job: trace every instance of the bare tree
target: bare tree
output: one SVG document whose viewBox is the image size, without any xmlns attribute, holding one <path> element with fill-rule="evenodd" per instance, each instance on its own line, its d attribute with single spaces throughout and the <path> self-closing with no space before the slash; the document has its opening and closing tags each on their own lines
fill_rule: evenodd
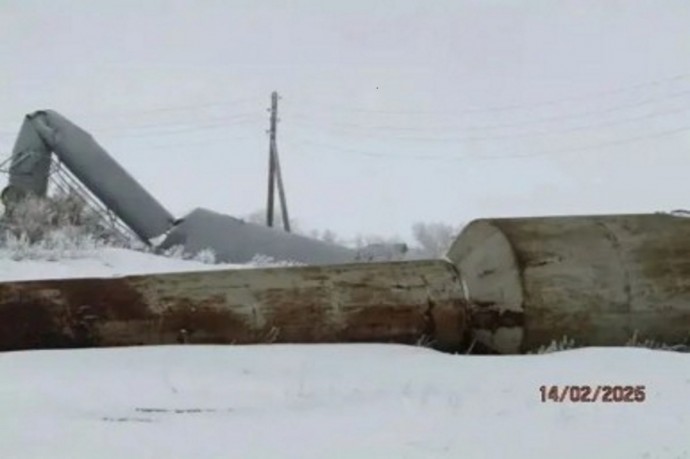
<svg viewBox="0 0 690 459">
<path fill-rule="evenodd" d="M 319 238 L 320 239 L 326 242 L 334 244 L 338 244 L 339 243 L 339 239 L 335 232 L 332 231 L 328 229 L 322 232 Z"/>
<path fill-rule="evenodd" d="M 293 221 L 291 221 L 293 232 L 331 243 L 346 245 L 360 251 L 376 252 L 376 254 L 387 252 L 394 253 L 396 258 L 403 255 L 407 258 L 439 258 L 445 255 L 461 228 L 440 222 L 430 223 L 419 222 L 413 225 L 412 230 L 415 242 L 414 246 L 409 247 L 398 237 L 388 237 L 371 234 L 359 234 L 353 240 L 347 241 L 342 240 L 334 231 L 327 229 L 322 231 L 314 230 L 306 232 Z M 265 210 L 261 209 L 253 212 L 244 219 L 250 222 L 265 226 Z M 275 221 L 280 221 L 279 209 Z"/>
<path fill-rule="evenodd" d="M 398 237 L 386 237 L 378 235 L 368 234 L 360 234 L 355 237 L 353 245 L 354 245 L 354 248 L 359 249 L 369 246 L 378 245 L 391 245 L 400 244 L 404 242 Z"/>
<path fill-rule="evenodd" d="M 418 246 L 417 251 L 419 255 L 435 258 L 444 256 L 454 240 L 460 229 L 444 223 L 428 223 L 418 222 L 413 225 L 413 234 Z"/>
</svg>

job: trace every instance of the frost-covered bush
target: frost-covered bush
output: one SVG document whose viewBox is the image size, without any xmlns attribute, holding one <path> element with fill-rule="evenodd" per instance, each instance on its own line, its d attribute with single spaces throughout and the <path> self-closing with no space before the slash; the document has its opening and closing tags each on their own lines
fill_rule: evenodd
<svg viewBox="0 0 690 459">
<path fill-rule="evenodd" d="M 187 259 L 184 251 L 184 247 L 181 245 L 177 245 L 161 251 L 157 254 L 170 258 L 177 259 Z"/>
<path fill-rule="evenodd" d="M 56 218 L 55 225 L 60 228 L 69 227 L 73 227 L 78 228 L 83 234 L 91 236 L 104 243 L 110 245 L 129 247 L 134 242 L 129 240 L 115 229 L 112 223 L 107 221 L 105 216 L 101 214 L 88 205 L 84 199 L 78 194 L 72 191 L 69 192 L 59 191 L 49 199 L 49 201 Z"/>
<path fill-rule="evenodd" d="M 9 231 L 6 235 L 4 241 L 4 246 L 1 251 L 2 258 L 8 258 L 18 261 L 27 259 L 32 260 L 41 260 L 56 261 L 62 259 L 82 258 L 104 244 L 88 234 L 83 234 L 79 228 L 75 227 L 54 228 L 44 233 L 42 238 L 32 241 L 24 234 L 17 236 Z"/>
<path fill-rule="evenodd" d="M 534 353 L 539 354 L 545 354 L 560 351 L 568 350 L 577 348 L 576 344 L 574 340 L 565 336 L 560 340 L 556 340 L 552 341 L 549 345 L 538 348 Z"/>
<path fill-rule="evenodd" d="M 625 344 L 624 347 L 637 347 L 649 349 L 674 351 L 679 352 L 690 352 L 690 346 L 687 339 L 685 343 L 672 344 L 662 343 L 649 339 L 640 339 L 636 331 Z M 530 354 L 544 354 L 572 349 L 584 347 L 575 343 L 575 340 L 565 336 L 560 340 L 554 340 L 548 346 L 542 346 Z"/>
<path fill-rule="evenodd" d="M 211 249 L 207 248 L 202 250 L 193 256 L 192 260 L 206 264 L 217 264 L 215 252 Z"/>
<path fill-rule="evenodd" d="M 212 249 L 208 248 L 193 254 L 187 253 L 182 245 L 177 245 L 157 253 L 170 258 L 195 261 L 207 264 L 217 264 L 219 262 L 215 253 Z M 256 267 L 278 267 L 301 266 L 306 264 L 294 261 L 284 260 L 277 260 L 274 258 L 266 255 L 258 254 L 253 257 L 246 265 Z"/>
<path fill-rule="evenodd" d="M 256 267 L 281 267 L 300 266 L 304 266 L 307 264 L 299 262 L 288 260 L 277 260 L 273 257 L 261 254 L 257 254 L 250 260 L 249 264 Z"/>
<path fill-rule="evenodd" d="M 159 253 L 161 255 L 169 258 L 195 261 L 206 264 L 216 264 L 217 262 L 215 252 L 209 248 L 204 249 L 195 254 L 192 254 L 185 252 L 184 247 L 180 245 L 176 245 L 165 250 Z"/>
<path fill-rule="evenodd" d="M 104 219 L 99 213 L 94 210 L 76 193 L 59 191 L 55 195 L 48 197 L 40 197 L 32 195 L 26 196 L 19 202 L 12 205 L 3 217 L 4 227 L 18 237 L 24 236 L 30 241 L 35 242 L 41 239 L 49 232 L 57 228 L 73 227 L 78 228 L 82 233 L 87 234 L 99 239 L 112 239 L 116 237 L 115 230 Z"/>
<path fill-rule="evenodd" d="M 1 236 L 3 256 L 14 260 L 32 259 L 57 260 L 63 258 L 75 258 L 80 257 L 103 245 L 125 245 L 123 240 L 103 219 L 98 213 L 94 211 L 75 193 L 59 193 L 50 197 L 26 196 L 19 202 L 13 204 L 3 216 Z"/>
<path fill-rule="evenodd" d="M 652 339 L 640 339 L 637 330 L 625 345 L 628 347 L 641 347 L 651 349 L 684 352 L 690 352 L 690 346 L 688 343 L 689 335 L 685 342 L 671 345 L 665 343 L 661 343 Z"/>
<path fill-rule="evenodd" d="M 11 211 L 5 214 L 3 223 L 6 230 L 14 237 L 27 243 L 31 243 L 36 242 L 42 238 L 48 230 L 57 226 L 58 219 L 56 210 L 49 200 L 33 196 L 27 196 L 21 202 L 16 204 L 11 207 Z"/>
</svg>

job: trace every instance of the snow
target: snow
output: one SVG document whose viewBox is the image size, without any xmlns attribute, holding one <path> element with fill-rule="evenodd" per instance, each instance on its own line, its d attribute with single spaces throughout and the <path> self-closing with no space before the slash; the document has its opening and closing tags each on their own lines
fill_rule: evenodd
<svg viewBox="0 0 690 459">
<path fill-rule="evenodd" d="M 108 247 L 101 247 L 96 249 L 82 250 L 73 250 L 67 258 L 62 254 L 54 257 L 43 254 L 35 259 L 27 259 L 17 260 L 13 259 L 14 253 L 5 249 L 0 249 L 0 281 L 11 281 L 90 277 L 115 277 L 129 275 L 208 270 L 249 268 L 253 265 L 225 264 L 206 264 L 199 261 L 171 258 L 137 251 Z"/>
<path fill-rule="evenodd" d="M 245 346 L 170 346 L 106 349 L 14 352 L 0 354 L 0 457 L 16 459 L 103 459 L 336 458 L 508 458 L 512 459 L 567 458 L 690 458 L 690 359 L 687 354 L 631 348 L 585 349 L 530 356 L 496 357 L 441 354 L 425 348 L 390 345 L 273 345 Z M 555 384 L 597 384 L 646 385 L 646 400 L 641 403 L 541 403 L 539 386 Z"/>
</svg>

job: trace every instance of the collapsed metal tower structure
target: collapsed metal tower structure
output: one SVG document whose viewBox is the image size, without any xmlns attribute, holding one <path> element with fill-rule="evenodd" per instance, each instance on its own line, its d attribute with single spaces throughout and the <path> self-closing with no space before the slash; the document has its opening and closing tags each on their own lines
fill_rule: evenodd
<svg viewBox="0 0 690 459">
<path fill-rule="evenodd" d="M 214 250 L 218 261 L 240 263 L 247 262 L 257 255 L 308 264 L 323 264 L 353 261 L 361 255 L 356 250 L 314 239 L 265 227 L 200 207 L 182 218 L 177 219 L 102 148 L 91 135 L 55 111 L 41 110 L 26 116 L 12 152 L 8 187 L 1 193 L 7 208 L 29 193 L 39 196 L 46 196 L 51 173 L 56 174 L 58 183 L 75 188 L 81 196 L 123 234 L 132 233 L 145 244 L 162 250 L 181 245 L 187 253 L 193 254 L 205 249 Z M 54 155 L 59 162 L 51 168 Z"/>
</svg>

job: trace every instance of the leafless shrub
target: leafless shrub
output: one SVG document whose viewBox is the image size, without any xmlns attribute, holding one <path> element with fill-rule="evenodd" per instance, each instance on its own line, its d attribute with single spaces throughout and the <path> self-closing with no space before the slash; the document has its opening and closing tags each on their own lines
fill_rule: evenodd
<svg viewBox="0 0 690 459">
<path fill-rule="evenodd" d="M 5 251 L 14 259 L 50 259 L 71 258 L 102 245 L 127 245 L 125 240 L 103 221 L 102 217 L 88 206 L 79 196 L 73 193 L 60 192 L 50 197 L 41 197 L 33 195 L 26 196 L 8 208 L 2 218 L 2 240 Z"/>
<path fill-rule="evenodd" d="M 206 264 L 217 264 L 216 254 L 213 250 L 209 248 L 201 250 L 197 253 L 193 254 L 186 252 L 182 245 L 175 245 L 158 254 L 166 257 L 176 259 L 195 261 Z"/>
</svg>

